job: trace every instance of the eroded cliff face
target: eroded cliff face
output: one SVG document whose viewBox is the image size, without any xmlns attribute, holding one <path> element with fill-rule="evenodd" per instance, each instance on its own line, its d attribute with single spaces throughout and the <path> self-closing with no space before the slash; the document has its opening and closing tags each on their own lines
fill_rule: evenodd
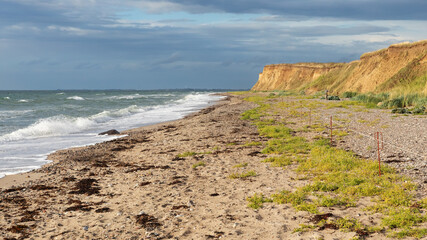
<svg viewBox="0 0 427 240">
<path fill-rule="evenodd" d="M 368 92 L 374 92 L 387 91 L 396 87 L 411 83 L 427 73 L 427 40 L 411 43 L 404 43 L 392 45 L 388 48 L 362 55 L 360 60 L 348 63 L 308 63 L 288 64 L 266 65 L 264 69 L 252 90 L 304 90 L 310 92 L 318 91 L 328 89 L 332 92 L 339 93 L 347 91 Z M 424 84 L 420 89 L 427 94 L 427 88 L 426 81 L 416 84 Z"/>
<path fill-rule="evenodd" d="M 342 67 L 343 64 L 331 63 L 298 63 L 296 64 L 281 64 L 269 65 L 265 66 L 263 72 L 259 74 L 259 79 L 255 86 L 251 90 L 290 90 L 295 89 L 303 85 L 311 82 L 323 75 L 335 69 Z"/>
</svg>

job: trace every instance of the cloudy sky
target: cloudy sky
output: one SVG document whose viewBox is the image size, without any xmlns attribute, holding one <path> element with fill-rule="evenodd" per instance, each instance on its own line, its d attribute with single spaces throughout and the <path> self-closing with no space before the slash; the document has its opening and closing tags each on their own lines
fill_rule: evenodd
<svg viewBox="0 0 427 240">
<path fill-rule="evenodd" d="M 221 0 L 26 0 L 0 0 L 0 90 L 13 89 L 125 89 L 220 88 L 247 89 L 255 83 L 264 65 L 276 63 L 315 62 L 346 62 L 358 59 L 362 53 L 386 47 L 397 42 L 427 39 L 427 0 Z"/>
</svg>

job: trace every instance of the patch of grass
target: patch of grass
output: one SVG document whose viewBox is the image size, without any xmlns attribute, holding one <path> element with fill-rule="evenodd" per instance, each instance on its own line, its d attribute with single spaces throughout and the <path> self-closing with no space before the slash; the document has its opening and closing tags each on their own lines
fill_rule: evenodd
<svg viewBox="0 0 427 240">
<path fill-rule="evenodd" d="M 319 206 L 315 203 L 304 202 L 298 205 L 294 206 L 296 210 L 301 211 L 305 211 L 314 214 L 318 214 L 319 212 L 318 207 Z"/>
<path fill-rule="evenodd" d="M 300 190 L 298 190 L 294 192 L 284 190 L 272 195 L 271 196 L 272 201 L 275 203 L 281 204 L 285 204 L 289 203 L 293 205 L 293 206 L 297 206 L 302 204 L 305 202 L 307 194 L 304 192 Z"/>
<path fill-rule="evenodd" d="M 395 208 L 397 209 L 393 209 L 389 210 L 389 215 L 382 219 L 382 224 L 387 227 L 391 229 L 401 228 L 402 229 L 410 229 L 410 228 L 426 221 L 426 216 L 423 216 L 418 209 L 412 208 Z"/>
<path fill-rule="evenodd" d="M 233 92 L 228 92 L 231 94 L 240 96 L 238 95 L 245 95 L 251 92 L 249 91 L 237 91 Z"/>
<path fill-rule="evenodd" d="M 255 210 L 261 208 L 263 205 L 263 203 L 270 202 L 272 202 L 272 200 L 268 198 L 264 197 L 264 195 L 262 193 L 260 194 L 255 193 L 252 197 L 248 197 L 247 200 L 249 203 L 248 202 L 248 207 L 255 209 Z"/>
<path fill-rule="evenodd" d="M 186 157 L 198 155 L 197 154 L 196 152 L 192 152 L 188 151 L 177 155 L 177 157 Z"/>
<path fill-rule="evenodd" d="M 348 231 L 352 231 L 365 230 L 366 228 L 364 225 L 357 220 L 353 218 L 340 218 L 336 220 L 335 223 L 340 230 Z"/>
<path fill-rule="evenodd" d="M 257 175 L 255 171 L 251 170 L 252 171 L 248 171 L 243 173 L 234 173 L 229 176 L 229 178 L 234 179 L 242 179 L 255 176 Z"/>
<path fill-rule="evenodd" d="M 268 158 L 262 161 L 263 162 L 267 163 L 271 163 L 271 166 L 274 167 L 282 167 L 290 165 L 296 162 L 298 162 L 303 161 L 301 156 L 290 156 L 286 154 L 284 154 L 280 156 L 276 156 Z"/>
<path fill-rule="evenodd" d="M 255 142 L 248 142 L 243 145 L 243 146 L 247 147 L 254 146 L 258 146 L 262 145 L 262 142 L 258 142 L 254 141 Z"/>
<path fill-rule="evenodd" d="M 234 142 L 233 142 L 231 142 L 226 145 L 228 146 L 234 146 L 238 144 Z"/>
<path fill-rule="evenodd" d="M 427 228 L 417 228 L 413 229 L 405 229 L 400 231 L 396 231 L 390 234 L 389 236 L 394 238 L 398 238 L 413 237 L 417 239 L 420 239 L 426 236 L 427 236 Z"/>
<path fill-rule="evenodd" d="M 330 102 L 324 103 L 327 109 L 336 108 L 343 108 L 347 109 L 351 107 L 351 106 L 360 105 L 361 105 L 359 102 L 355 101 L 347 100 L 343 100 L 345 101 L 334 102 Z"/>
<path fill-rule="evenodd" d="M 261 151 L 263 154 L 282 154 L 286 153 L 305 154 L 309 152 L 310 148 L 310 144 L 302 137 L 290 137 L 286 139 L 274 139 L 270 140 L 267 142 L 267 146 Z"/>
<path fill-rule="evenodd" d="M 348 134 L 348 132 L 343 130 L 333 130 L 332 132 L 333 136 L 342 137 L 347 136 Z"/>
<path fill-rule="evenodd" d="M 192 165 L 192 168 L 195 169 L 198 167 L 203 166 L 205 166 L 205 162 L 201 161 L 198 162 Z"/>
<path fill-rule="evenodd" d="M 248 110 L 241 114 L 242 117 L 240 118 L 243 120 L 255 120 L 260 118 L 261 116 L 261 112 L 260 114 L 259 109 L 250 109 L 252 110 Z"/>
<path fill-rule="evenodd" d="M 416 203 L 411 193 L 415 186 L 402 176 L 396 174 L 395 170 L 385 165 L 381 166 L 382 176 L 378 176 L 378 162 L 359 158 L 354 153 L 332 147 L 327 139 L 321 138 L 313 142 L 309 142 L 305 139 L 296 135 L 285 123 L 278 123 L 273 117 L 265 114 L 279 108 L 287 108 L 295 111 L 301 107 L 306 107 L 308 101 L 295 104 L 287 102 L 274 104 L 270 98 L 270 104 L 261 111 L 258 120 L 253 121 L 262 135 L 270 138 L 262 152 L 266 154 L 279 154 L 263 160 L 275 166 L 281 167 L 295 163 L 299 163 L 296 171 L 301 175 L 297 179 L 312 180 L 306 186 L 298 188 L 293 191 L 281 191 L 268 197 L 256 195 L 252 201 L 262 203 L 270 200 L 277 204 L 290 204 L 297 210 L 318 213 L 320 207 L 354 207 L 356 202 L 362 197 L 371 197 L 375 205 L 365 208 L 369 211 L 381 213 L 383 228 L 392 229 L 395 236 L 426 236 L 426 231 L 418 226 L 427 221 L 425 211 L 427 203 L 426 198 Z M 378 231 L 362 224 L 355 219 L 343 218 L 334 222 L 341 230 L 369 232 Z M 389 98 L 388 94 L 359 94 L 354 98 L 363 99 L 370 104 Z M 330 103 L 325 107 L 347 107 L 354 106 L 352 110 L 366 111 L 366 108 L 360 106 L 361 102 L 349 101 L 343 101 L 338 103 Z M 344 136 L 349 133 L 335 129 L 334 136 Z M 363 122 L 374 125 L 378 125 L 378 120 Z M 324 127 L 313 125 L 307 130 Z M 263 207 L 259 203 L 256 208 Z M 419 207 L 413 208 L 414 203 Z M 237 177 L 244 174 L 236 174 Z"/>
<path fill-rule="evenodd" d="M 300 224 L 300 227 L 294 229 L 293 232 L 293 233 L 300 232 L 305 232 L 310 231 L 317 228 L 317 226 L 316 225 Z"/>
<path fill-rule="evenodd" d="M 341 97 L 344 98 L 352 98 L 356 96 L 357 95 L 359 94 L 356 92 L 345 92 L 341 94 Z"/>
<path fill-rule="evenodd" d="M 316 201 L 316 205 L 318 206 L 325 207 L 342 206 L 349 207 L 353 207 L 356 205 L 354 201 L 351 199 L 345 197 L 335 196 L 320 195 Z"/>
<path fill-rule="evenodd" d="M 260 126 L 258 127 L 260 135 L 270 138 L 286 138 L 291 137 L 292 130 L 289 128 L 282 125 L 268 125 L 264 126 Z"/>
<path fill-rule="evenodd" d="M 248 166 L 248 163 L 243 163 L 235 165 L 234 164 L 233 168 L 243 168 Z"/>
</svg>

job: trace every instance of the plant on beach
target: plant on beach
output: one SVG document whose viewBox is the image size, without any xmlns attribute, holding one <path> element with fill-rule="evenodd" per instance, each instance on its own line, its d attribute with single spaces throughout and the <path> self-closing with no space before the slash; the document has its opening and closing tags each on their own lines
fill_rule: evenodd
<svg viewBox="0 0 427 240">
<path fill-rule="evenodd" d="M 247 200 L 249 203 L 248 202 L 248 207 L 255 209 L 255 210 L 261 208 L 265 202 L 272 202 L 272 200 L 268 198 L 265 198 L 263 194 L 262 193 L 260 194 L 255 193 L 252 197 L 248 197 Z"/>
<path fill-rule="evenodd" d="M 192 165 L 192 168 L 195 169 L 198 167 L 203 166 L 205 166 L 205 162 L 201 161 L 198 162 Z"/>
<path fill-rule="evenodd" d="M 243 168 L 248 166 L 248 163 L 243 163 L 235 165 L 234 164 L 233 168 Z"/>
<path fill-rule="evenodd" d="M 386 165 L 381 166 L 382 175 L 378 176 L 378 165 L 375 161 L 363 159 L 350 152 L 330 146 L 329 140 L 322 138 L 310 142 L 296 133 L 280 120 L 275 120 L 274 115 L 267 115 L 271 112 L 283 112 L 283 108 L 297 108 L 291 104 L 285 102 L 276 104 L 271 102 L 278 99 L 269 99 L 269 104 L 264 106 L 262 111 L 257 111 L 257 119 L 252 121 L 257 127 L 260 135 L 270 138 L 261 153 L 273 155 L 262 162 L 267 162 L 276 167 L 282 167 L 297 163 L 296 172 L 302 175 L 304 180 L 311 180 L 305 186 L 297 188 L 292 191 L 281 191 L 266 197 L 260 193 L 248 198 L 248 206 L 255 209 L 261 208 L 264 203 L 290 204 L 297 210 L 318 214 L 323 207 L 355 207 L 361 198 L 370 197 L 374 204 L 364 209 L 368 211 L 380 213 L 382 217 L 382 224 L 378 227 L 369 227 L 362 224 L 355 219 L 343 218 L 328 222 L 341 230 L 366 232 L 367 233 L 377 232 L 383 229 L 387 230 L 393 237 L 402 237 L 409 236 L 421 238 L 426 236 L 427 230 L 421 227 L 427 222 L 426 212 L 427 198 L 416 202 L 411 192 L 415 189 L 415 185 Z M 390 96 L 384 94 L 380 95 L 360 94 L 355 98 L 366 99 L 369 103 L 382 101 Z M 334 103 L 333 107 L 346 107 L 360 104 L 354 101 L 343 101 L 338 103 Z M 334 129 L 334 135 L 340 137 L 347 136 L 347 132 Z M 372 125 L 379 124 L 376 120 L 368 123 Z M 264 104 L 259 97 L 255 103 Z M 301 228 L 301 230 L 310 229 L 312 225 Z M 301 106 L 308 105 L 304 102 L 300 102 Z M 294 117 L 300 117 L 297 113 Z"/>
<path fill-rule="evenodd" d="M 243 146 L 247 147 L 254 146 L 259 146 L 263 144 L 260 142 L 248 142 L 243 145 Z"/>
<path fill-rule="evenodd" d="M 257 175 L 255 171 L 251 170 L 243 173 L 234 173 L 230 175 L 229 174 L 229 178 L 234 179 L 242 179 L 250 177 L 255 176 Z"/>
<path fill-rule="evenodd" d="M 197 154 L 196 152 L 190 152 L 188 151 L 177 155 L 177 157 L 186 157 L 198 155 Z"/>
</svg>

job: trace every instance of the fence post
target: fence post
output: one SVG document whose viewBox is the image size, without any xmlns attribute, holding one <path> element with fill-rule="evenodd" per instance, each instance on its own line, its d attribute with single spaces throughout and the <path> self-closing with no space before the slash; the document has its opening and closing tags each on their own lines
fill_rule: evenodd
<svg viewBox="0 0 427 240">
<path fill-rule="evenodd" d="M 381 135 L 381 139 L 382 144 L 381 144 L 382 146 L 381 151 L 384 148 L 383 143 L 383 137 L 382 133 L 378 132 L 376 132 L 377 146 L 378 159 L 379 169 L 379 176 L 381 176 L 381 166 L 380 161 L 381 163 L 380 152 L 380 133 Z"/>
<path fill-rule="evenodd" d="M 331 132 L 330 137 L 331 141 L 331 145 L 332 147 L 333 140 L 332 125 L 332 116 L 330 116 L 330 126 Z"/>
</svg>

